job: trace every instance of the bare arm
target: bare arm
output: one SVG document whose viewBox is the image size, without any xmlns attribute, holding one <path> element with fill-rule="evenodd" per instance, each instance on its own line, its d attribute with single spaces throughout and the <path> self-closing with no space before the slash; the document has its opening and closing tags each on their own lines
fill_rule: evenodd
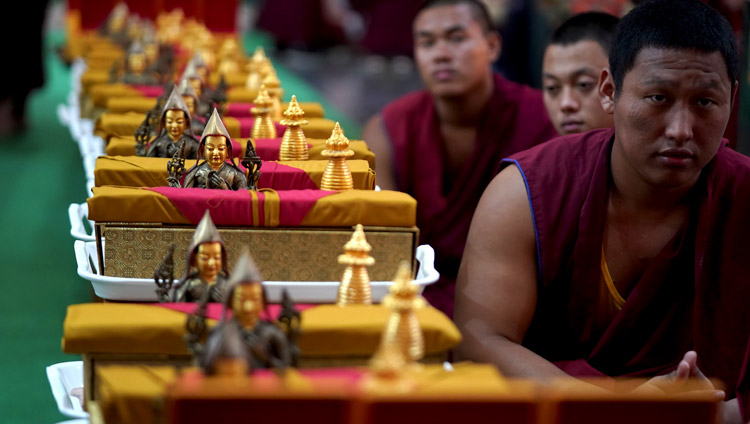
<svg viewBox="0 0 750 424">
<path fill-rule="evenodd" d="M 376 180 L 377 184 L 381 189 L 388 190 L 393 190 L 397 189 L 393 172 L 392 163 L 392 149 L 390 140 L 385 131 L 380 115 L 374 115 L 366 124 L 363 130 L 362 137 L 363 139 L 374 153 L 376 162 Z"/>
<path fill-rule="evenodd" d="M 523 339 L 534 315 L 537 301 L 537 285 L 536 242 L 526 188 L 520 172 L 516 166 L 509 166 L 494 178 L 484 193 L 474 215 L 457 281 L 455 319 L 463 337 L 458 354 L 464 359 L 495 364 L 505 375 L 510 376 L 544 379 L 568 376 L 564 372 L 545 359 L 521 345 Z"/>
</svg>

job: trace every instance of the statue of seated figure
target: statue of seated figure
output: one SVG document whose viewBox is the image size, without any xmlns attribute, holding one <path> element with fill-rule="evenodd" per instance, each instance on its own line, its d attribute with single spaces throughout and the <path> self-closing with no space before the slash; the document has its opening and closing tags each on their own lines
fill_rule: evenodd
<svg viewBox="0 0 750 424">
<path fill-rule="evenodd" d="M 168 158 L 173 157 L 184 142 L 184 154 L 186 158 L 193 159 L 198 158 L 199 142 L 193 135 L 191 129 L 191 115 L 188 108 L 179 92 L 178 88 L 174 87 L 162 110 L 161 116 L 157 130 L 158 136 L 151 141 L 145 155 L 149 157 L 161 157 Z"/>
</svg>

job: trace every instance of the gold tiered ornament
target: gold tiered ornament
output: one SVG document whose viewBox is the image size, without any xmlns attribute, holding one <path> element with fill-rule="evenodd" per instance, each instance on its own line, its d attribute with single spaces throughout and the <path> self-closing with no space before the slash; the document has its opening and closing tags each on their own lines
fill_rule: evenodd
<svg viewBox="0 0 750 424">
<path fill-rule="evenodd" d="M 341 306 L 354 305 L 368 305 L 372 304 L 372 294 L 367 267 L 373 265 L 375 261 L 373 257 L 369 256 L 372 247 L 366 240 L 362 225 L 358 223 L 351 238 L 344 246 L 345 253 L 338 257 L 339 264 L 346 265 L 339 288 L 337 298 L 337 305 Z"/>
<path fill-rule="evenodd" d="M 349 140 L 345 136 L 338 122 L 337 121 L 331 135 L 326 142 L 326 149 L 321 152 L 321 155 L 330 158 L 322 177 L 320 189 L 325 190 L 349 190 L 353 189 L 353 179 L 347 162 L 347 158 L 353 156 L 354 152 L 349 149 Z"/>
<path fill-rule="evenodd" d="M 277 136 L 274 124 L 271 118 L 271 111 L 272 101 L 268 94 L 265 85 L 261 85 L 258 95 L 253 102 L 254 106 L 251 111 L 255 118 L 252 130 L 252 139 L 265 138 L 276 138 Z"/>
<path fill-rule="evenodd" d="M 283 96 L 283 90 L 281 87 L 281 83 L 274 69 L 272 69 L 264 78 L 262 82 L 265 86 L 271 100 L 271 119 L 274 121 L 280 121 L 282 118 L 282 110 L 281 99 Z"/>
<path fill-rule="evenodd" d="M 261 65 L 267 58 L 264 50 L 262 46 L 258 46 L 251 57 L 246 66 L 247 73 L 253 74 L 258 72 Z"/>
<path fill-rule="evenodd" d="M 425 306 L 427 302 L 417 293 L 418 287 L 412 283 L 410 268 L 406 262 L 402 262 L 392 285 L 389 290 L 389 294 L 384 297 L 382 305 L 390 309 L 391 314 L 382 335 L 380 345 L 370 362 L 370 373 L 363 379 L 360 387 L 367 392 L 389 394 L 393 393 L 400 394 L 412 391 L 416 388 L 416 383 L 412 377 L 412 373 L 419 370 L 414 367 L 424 353 L 424 338 L 416 314 L 416 310 Z"/>
<path fill-rule="evenodd" d="M 383 298 L 382 305 L 390 309 L 391 313 L 381 343 L 385 345 L 395 345 L 399 346 L 408 364 L 413 364 L 419 361 L 424 355 L 424 340 L 422 331 L 415 311 L 426 306 L 426 301 L 418 292 L 418 287 L 412 281 L 410 267 L 406 262 L 402 262 L 393 283 L 389 289 L 389 294 Z"/>
<path fill-rule="evenodd" d="M 291 101 L 287 109 L 284 113 L 285 118 L 279 122 L 287 127 L 282 139 L 279 156 L 280 161 L 293 160 L 309 160 L 309 151 L 305 136 L 300 126 L 308 124 L 307 120 L 303 119 L 304 112 L 298 103 L 295 95 L 292 95 Z"/>
</svg>

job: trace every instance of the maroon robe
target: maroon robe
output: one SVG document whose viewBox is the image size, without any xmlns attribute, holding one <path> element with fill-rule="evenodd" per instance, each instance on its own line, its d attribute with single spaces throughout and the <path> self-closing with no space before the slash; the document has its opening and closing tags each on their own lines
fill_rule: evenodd
<svg viewBox="0 0 750 424">
<path fill-rule="evenodd" d="M 693 205 L 689 222 L 653 261 L 627 297 L 625 305 L 600 334 L 593 334 L 589 323 L 596 314 L 595 306 L 601 279 L 600 259 L 611 178 L 609 164 L 614 131 L 609 129 L 562 137 L 506 159 L 519 167 L 526 182 L 536 234 L 539 274 L 537 307 L 523 344 L 573 375 L 652 376 L 673 370 L 688 349 L 698 352 L 699 366 L 706 376 L 722 379 L 730 391 L 737 386 L 750 333 L 750 286 L 747 275 L 750 253 L 747 244 L 750 234 L 750 159 L 730 149 L 723 143 L 714 159 L 707 165 L 691 195 Z"/>
<path fill-rule="evenodd" d="M 541 92 L 506 80 L 495 74 L 495 90 L 484 111 L 479 123 L 474 150 L 462 169 L 447 169 L 444 146 L 432 97 L 426 90 L 407 95 L 386 106 L 381 114 L 385 129 L 391 141 L 397 189 L 410 194 L 418 201 L 417 224 L 420 230 L 420 244 L 429 244 L 436 250 L 435 266 L 442 276 L 438 282 L 427 287 L 424 295 L 432 305 L 452 317 L 455 282 L 473 213 L 484 190 L 496 173 L 501 159 L 512 154 L 529 148 L 556 136 L 543 105 Z"/>
</svg>

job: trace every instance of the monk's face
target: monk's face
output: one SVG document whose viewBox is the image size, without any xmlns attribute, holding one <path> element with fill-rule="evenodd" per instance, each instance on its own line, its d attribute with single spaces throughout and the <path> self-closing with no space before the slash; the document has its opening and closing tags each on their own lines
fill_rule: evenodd
<svg viewBox="0 0 750 424">
<path fill-rule="evenodd" d="M 165 115 L 165 127 L 170 138 L 175 141 L 179 139 L 186 129 L 187 127 L 187 120 L 184 111 L 180 110 L 168 110 Z"/>
<path fill-rule="evenodd" d="M 431 7 L 422 11 L 415 20 L 413 27 L 415 46 L 415 56 L 423 80 L 429 91 L 435 96 L 442 97 L 464 96 L 479 87 L 492 77 L 491 64 L 497 58 L 500 48 L 499 37 L 494 33 L 485 33 L 472 14 L 472 6 L 464 4 Z"/>
<path fill-rule="evenodd" d="M 192 96 L 186 95 L 188 96 L 182 96 L 183 99 L 191 115 L 195 115 L 195 100 Z"/>
<path fill-rule="evenodd" d="M 602 104 L 606 111 L 614 114 L 615 140 L 611 157 L 613 176 L 617 185 L 619 180 L 636 188 L 647 189 L 653 187 L 672 189 L 689 188 L 695 184 L 703 168 L 717 153 L 730 115 L 732 94 L 737 84 L 729 80 L 725 63 L 719 51 L 710 53 L 681 49 L 662 49 L 649 47 L 640 51 L 636 57 L 633 68 L 625 74 L 622 85 L 614 96 L 614 84 L 608 70 L 603 73 L 600 89 L 604 96 Z"/>
<path fill-rule="evenodd" d="M 232 300 L 233 304 L 232 307 L 235 315 L 242 325 L 247 328 L 255 325 L 264 307 L 262 288 L 260 283 L 239 284 L 235 289 Z"/>
<path fill-rule="evenodd" d="M 608 57 L 600 44 L 592 40 L 584 40 L 569 45 L 553 44 L 549 45 L 545 52 L 542 71 L 544 103 L 549 116 L 558 133 L 562 135 L 583 132 L 598 128 L 610 128 L 613 124 L 612 116 L 603 110 L 598 87 L 599 78 L 603 69 L 608 66 Z"/>
<path fill-rule="evenodd" d="M 209 165 L 215 170 L 217 170 L 223 165 L 227 158 L 227 153 L 226 138 L 222 136 L 207 136 L 204 149 L 204 155 Z"/>
<path fill-rule="evenodd" d="M 210 242 L 206 243 L 200 244 L 194 260 L 195 266 L 198 270 L 200 277 L 207 282 L 215 282 L 218 274 L 222 267 L 223 258 L 221 244 L 218 242 Z"/>
</svg>

